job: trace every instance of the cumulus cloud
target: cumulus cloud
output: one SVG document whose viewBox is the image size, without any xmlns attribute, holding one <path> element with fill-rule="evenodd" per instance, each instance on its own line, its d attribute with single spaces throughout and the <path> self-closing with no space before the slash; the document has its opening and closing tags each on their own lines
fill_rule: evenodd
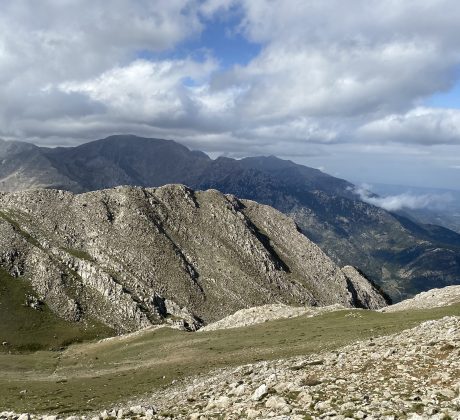
<svg viewBox="0 0 460 420">
<path fill-rule="evenodd" d="M 75 124 L 81 119 L 100 112 L 104 105 L 102 101 L 94 100 L 85 92 L 66 92 L 59 89 L 59 85 L 71 82 L 79 82 L 100 76 L 117 67 L 127 65 L 136 60 L 142 52 L 158 53 L 172 48 L 178 43 L 189 37 L 198 36 L 203 27 L 197 14 L 197 2 L 182 0 L 161 0 L 155 3 L 145 0 L 128 1 L 124 0 L 115 0 L 109 4 L 102 0 L 70 0 L 59 2 L 48 0 L 39 3 L 31 0 L 5 0 L 0 3 L 0 93 L 2 100 L 0 107 L 0 130 L 3 135 L 13 138 L 20 138 L 31 134 L 26 128 L 36 122 L 44 128 L 48 121 L 51 136 L 56 120 L 67 118 Z M 49 111 L 46 119 L 34 111 L 40 108 Z M 86 100 L 86 111 L 81 110 Z M 40 135 L 46 138 L 46 129 Z M 59 100 L 61 107 L 55 105 Z"/>
<path fill-rule="evenodd" d="M 297 0 L 277 1 L 258 1 L 242 0 L 230 2 L 244 10 L 240 29 L 250 40 L 264 45 L 262 52 L 247 67 L 235 69 L 233 76 L 226 79 L 228 83 L 249 81 L 251 88 L 243 102 L 254 117 L 278 118 L 300 113 L 311 115 L 345 117 L 402 110 L 412 107 L 415 101 L 438 90 L 448 88 L 455 80 L 453 69 L 459 63 L 460 55 L 452 40 L 452 35 L 456 32 L 457 22 L 455 10 L 460 11 L 460 6 L 450 1 L 426 1 L 423 6 L 413 1 L 397 2 L 393 1 L 359 0 L 350 5 L 339 0 L 325 2 L 312 0 L 306 2 Z M 218 1 L 216 10 L 221 10 L 223 2 Z M 453 10 L 453 15 L 446 14 L 444 10 Z"/>
<path fill-rule="evenodd" d="M 181 83 L 185 77 L 197 80 L 204 78 L 216 67 L 212 60 L 199 63 L 189 60 L 168 60 L 153 62 L 145 60 L 136 60 L 128 65 L 112 69 L 95 78 L 80 82 L 76 81 L 61 83 L 58 88 L 63 92 L 85 94 L 92 100 L 102 104 L 118 116 L 133 120 L 146 121 L 158 121 L 159 125 L 163 120 L 176 119 L 187 110 L 188 89 Z"/>
<path fill-rule="evenodd" d="M 362 201 L 384 209 L 388 211 L 397 211 L 406 209 L 410 210 L 423 209 L 439 209 L 444 207 L 453 201 L 452 195 L 448 193 L 444 194 L 425 194 L 417 195 L 409 193 L 404 193 L 396 195 L 390 195 L 383 197 L 378 196 L 370 192 L 371 185 L 363 185 L 354 189 L 354 192 L 358 195 Z"/>
<path fill-rule="evenodd" d="M 338 145 L 384 144 L 389 142 L 419 145 L 459 144 L 459 111 L 419 107 L 420 101 L 434 93 L 448 89 L 455 83 L 460 56 L 457 40 L 460 4 L 453 0 L 402 1 L 355 0 L 352 7 L 341 0 L 322 1 L 318 0 L 167 0 L 114 0 L 109 4 L 103 0 L 69 0 L 63 1 L 3 0 L 0 6 L 0 136 L 12 139 L 30 140 L 43 144 L 76 143 L 117 132 L 174 138 L 196 147 L 238 155 L 269 152 L 280 155 L 306 155 L 320 153 L 338 153 Z M 220 66 L 222 51 L 203 45 L 200 52 L 180 48 L 192 39 L 199 40 L 206 26 L 218 23 L 231 26 L 226 29 L 261 47 L 247 64 Z"/>
</svg>

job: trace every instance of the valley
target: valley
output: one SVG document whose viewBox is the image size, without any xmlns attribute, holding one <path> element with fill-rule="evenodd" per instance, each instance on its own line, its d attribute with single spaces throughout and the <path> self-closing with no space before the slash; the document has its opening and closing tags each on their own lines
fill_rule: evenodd
<svg viewBox="0 0 460 420">
<path fill-rule="evenodd" d="M 460 314 L 459 303 L 446 307 L 388 313 L 381 313 L 372 311 L 342 309 L 312 317 L 305 316 L 276 320 L 240 328 L 192 333 L 169 328 L 149 329 L 132 334 L 99 341 L 72 345 L 65 350 L 57 351 L 24 352 L 13 354 L 4 351 L 0 353 L 0 369 L 2 373 L 0 380 L 0 407 L 18 412 L 59 414 L 64 418 L 74 412 L 90 415 L 105 406 L 109 411 L 114 407 L 127 407 L 139 405 L 139 401 L 157 408 L 158 418 L 179 417 L 183 409 L 189 413 L 198 408 L 183 396 L 181 400 L 167 399 L 166 395 L 171 394 L 176 387 L 192 383 L 194 377 L 205 377 L 217 369 L 258 363 L 277 360 L 290 366 L 295 366 L 300 362 L 287 360 L 298 356 L 312 360 L 317 360 L 347 345 L 353 344 L 353 348 L 364 343 L 417 326 L 422 322 Z M 208 386 L 201 398 L 205 407 L 214 391 L 214 387 Z M 310 370 L 307 363 L 304 368 L 290 369 L 300 378 Z M 396 340 L 386 344 L 386 351 L 399 345 Z M 172 411 L 172 407 L 161 409 L 166 404 L 176 404 L 178 411 Z M 217 403 L 215 414 L 226 412 L 226 407 L 219 408 Z M 453 341 L 454 351 L 458 352 L 458 341 Z M 269 374 L 258 379 L 262 381 L 269 379 Z M 356 355 L 356 363 L 364 363 Z M 125 408 L 125 414 L 129 417 L 129 411 Z M 319 379 L 323 373 L 317 372 Z M 161 394 L 163 400 L 157 400 Z"/>
</svg>

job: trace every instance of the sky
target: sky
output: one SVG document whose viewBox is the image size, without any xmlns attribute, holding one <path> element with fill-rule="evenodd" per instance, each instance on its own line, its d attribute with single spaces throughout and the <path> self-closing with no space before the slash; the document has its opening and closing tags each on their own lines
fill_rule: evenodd
<svg viewBox="0 0 460 420">
<path fill-rule="evenodd" d="M 193 149 L 200 149 L 215 157 L 221 155 L 236 157 L 259 155 L 274 155 L 318 168 L 328 173 L 356 182 L 397 184 L 460 189 L 460 2 L 451 0 L 110 0 L 0 0 L 0 139 L 29 141 L 42 146 L 75 145 L 114 134 L 129 133 L 150 137 L 174 139 Z"/>
</svg>

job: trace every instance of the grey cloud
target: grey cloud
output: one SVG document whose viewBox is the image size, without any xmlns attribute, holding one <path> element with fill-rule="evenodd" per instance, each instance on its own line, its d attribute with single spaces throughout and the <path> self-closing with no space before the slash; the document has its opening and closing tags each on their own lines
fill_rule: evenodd
<svg viewBox="0 0 460 420">
<path fill-rule="evenodd" d="M 357 136 L 365 141 L 384 142 L 394 142 L 411 143 L 423 145 L 456 144 L 460 144 L 460 110 L 454 109 L 417 108 L 405 114 L 390 115 L 378 120 L 368 122 L 357 130 Z"/>
<path fill-rule="evenodd" d="M 77 143 L 114 133 L 127 132 L 149 136 L 172 138 L 209 151 L 238 155 L 267 153 L 302 156 L 340 154 L 339 145 L 354 146 L 357 154 L 370 144 L 403 143 L 410 145 L 458 144 L 460 120 L 456 111 L 425 109 L 415 107 L 420 100 L 440 90 L 448 89 L 455 81 L 455 69 L 460 63 L 460 51 L 457 44 L 459 4 L 453 0 L 431 0 L 427 2 L 358 0 L 351 5 L 344 1 L 295 0 L 257 1 L 245 0 L 169 1 L 115 0 L 108 5 L 104 0 L 69 0 L 65 2 L 22 0 L 4 0 L 0 5 L 0 135 L 49 145 Z M 177 44 L 192 37 L 198 37 L 208 19 L 217 18 L 222 12 L 242 17 L 235 30 L 262 46 L 260 54 L 247 64 L 225 69 L 219 67 L 218 57 L 208 56 L 198 61 L 195 57 L 142 59 L 140 52 L 173 51 Z"/>
</svg>

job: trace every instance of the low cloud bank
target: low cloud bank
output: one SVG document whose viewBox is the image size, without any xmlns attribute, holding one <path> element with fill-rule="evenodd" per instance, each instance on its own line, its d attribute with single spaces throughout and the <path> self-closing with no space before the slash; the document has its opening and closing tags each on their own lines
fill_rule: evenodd
<svg viewBox="0 0 460 420">
<path fill-rule="evenodd" d="M 391 195 L 383 197 L 378 196 L 372 193 L 369 186 L 365 185 L 358 187 L 353 191 L 359 196 L 362 201 L 384 209 L 388 211 L 397 211 L 406 209 L 410 210 L 423 209 L 437 209 L 444 208 L 447 204 L 452 202 L 453 200 L 452 196 L 448 193 L 444 194 L 428 194 L 416 195 L 408 192 L 396 195 Z"/>
</svg>

